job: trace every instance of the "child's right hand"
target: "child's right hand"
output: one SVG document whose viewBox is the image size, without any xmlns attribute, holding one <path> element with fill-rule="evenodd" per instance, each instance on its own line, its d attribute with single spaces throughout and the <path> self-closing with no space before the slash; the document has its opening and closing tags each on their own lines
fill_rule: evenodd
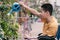
<svg viewBox="0 0 60 40">
<path fill-rule="evenodd" d="M 20 5 L 24 5 L 24 2 L 20 1 L 19 2 Z"/>
</svg>

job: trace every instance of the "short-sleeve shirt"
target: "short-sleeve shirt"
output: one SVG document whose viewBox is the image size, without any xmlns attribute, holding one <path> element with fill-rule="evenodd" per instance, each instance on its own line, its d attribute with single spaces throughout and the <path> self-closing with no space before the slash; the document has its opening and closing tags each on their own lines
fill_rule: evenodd
<svg viewBox="0 0 60 40">
<path fill-rule="evenodd" d="M 58 27 L 58 23 L 56 18 L 52 16 L 51 15 L 51 19 L 49 23 L 46 23 L 46 19 L 40 19 L 44 22 L 43 33 L 44 34 L 45 34 L 49 36 L 56 36 L 57 31 Z"/>
</svg>

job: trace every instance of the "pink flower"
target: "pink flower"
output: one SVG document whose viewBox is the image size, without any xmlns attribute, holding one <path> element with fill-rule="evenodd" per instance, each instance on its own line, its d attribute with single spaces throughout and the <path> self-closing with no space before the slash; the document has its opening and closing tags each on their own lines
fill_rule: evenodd
<svg viewBox="0 0 60 40">
<path fill-rule="evenodd" d="M 4 3 L 2 2 L 0 2 L 0 5 Z"/>
</svg>

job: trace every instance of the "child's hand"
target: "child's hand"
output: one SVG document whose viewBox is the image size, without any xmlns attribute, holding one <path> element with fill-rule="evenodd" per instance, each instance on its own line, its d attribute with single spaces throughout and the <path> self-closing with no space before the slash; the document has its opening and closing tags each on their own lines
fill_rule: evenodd
<svg viewBox="0 0 60 40">
<path fill-rule="evenodd" d="M 20 1 L 19 3 L 20 5 L 24 5 L 24 2 Z"/>
</svg>

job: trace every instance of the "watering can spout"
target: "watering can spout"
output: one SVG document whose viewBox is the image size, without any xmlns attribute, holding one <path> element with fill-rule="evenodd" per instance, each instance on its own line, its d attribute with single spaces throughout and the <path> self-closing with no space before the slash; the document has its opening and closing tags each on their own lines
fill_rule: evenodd
<svg viewBox="0 0 60 40">
<path fill-rule="evenodd" d="M 7 15 L 9 15 L 13 12 L 12 8 Z"/>
</svg>

